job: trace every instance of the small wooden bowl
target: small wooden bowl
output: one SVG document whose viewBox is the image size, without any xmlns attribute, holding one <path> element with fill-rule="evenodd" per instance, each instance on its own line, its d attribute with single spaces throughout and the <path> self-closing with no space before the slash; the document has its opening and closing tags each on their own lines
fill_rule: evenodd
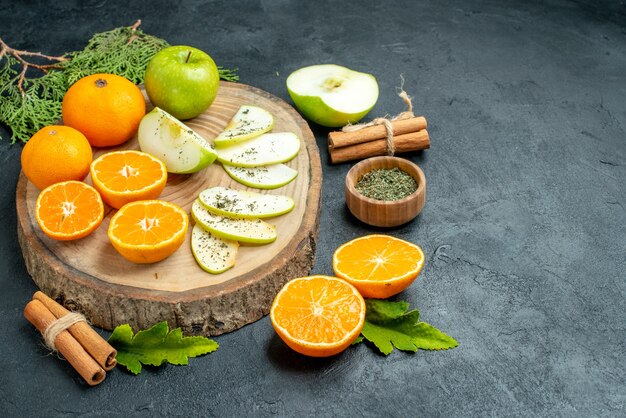
<svg viewBox="0 0 626 418">
<path fill-rule="evenodd" d="M 403 158 L 384 156 L 369 158 L 358 163 L 350 169 L 346 177 L 345 193 L 347 206 L 353 215 L 363 222 L 373 226 L 390 227 L 401 225 L 415 218 L 421 211 L 425 203 L 426 193 L 426 181 L 423 171 L 415 164 Z M 417 191 L 402 199 L 393 201 L 384 201 L 368 198 L 358 192 L 355 186 L 364 174 L 377 169 L 390 169 L 396 167 L 413 177 L 417 184 Z"/>
</svg>

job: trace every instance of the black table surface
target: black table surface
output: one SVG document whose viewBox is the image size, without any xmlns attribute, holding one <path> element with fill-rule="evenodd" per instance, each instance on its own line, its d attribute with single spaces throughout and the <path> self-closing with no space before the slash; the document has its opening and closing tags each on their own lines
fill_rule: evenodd
<svg viewBox="0 0 626 418">
<path fill-rule="evenodd" d="M 214 337 L 221 347 L 212 354 L 190 360 L 189 367 L 147 367 L 136 377 L 116 368 L 99 387 L 88 388 L 66 362 L 47 352 L 40 337 L 21 312 L 36 288 L 26 270 L 16 235 L 15 193 L 22 144 L 10 145 L 7 127 L 1 127 L 0 159 L 2 166 L 0 232 L 0 289 L 0 415 L 5 416 L 143 416 L 319 415 L 392 416 L 625 416 L 626 410 L 626 9 L 623 2 L 543 1 L 523 2 L 473 1 L 250 1 L 172 2 L 157 0 L 149 2 L 0 2 L 0 37 L 13 47 L 55 54 L 81 49 L 92 34 L 143 20 L 142 29 L 176 44 L 190 44 L 206 51 L 223 67 L 238 68 L 242 82 L 265 90 L 291 103 L 284 82 L 292 70 L 312 64 L 335 63 L 376 75 L 381 98 L 368 117 L 397 114 L 405 109 L 396 94 L 402 74 L 417 113 L 428 117 L 432 149 L 405 156 L 423 167 L 428 183 L 427 204 L 418 218 L 403 226 L 385 230 L 369 227 L 353 218 L 345 207 L 343 180 L 353 163 L 330 165 L 326 147 L 327 129 L 312 124 L 322 158 L 323 188 L 320 232 L 313 273 L 330 274 L 333 249 L 356 236 L 382 232 L 418 243 L 428 258 L 419 279 L 395 300 L 406 300 L 421 311 L 421 318 L 456 338 L 461 346 L 446 352 L 394 352 L 386 358 L 362 343 L 333 358 L 311 360 L 293 352 L 277 337 L 267 317 L 230 334 Z"/>
</svg>

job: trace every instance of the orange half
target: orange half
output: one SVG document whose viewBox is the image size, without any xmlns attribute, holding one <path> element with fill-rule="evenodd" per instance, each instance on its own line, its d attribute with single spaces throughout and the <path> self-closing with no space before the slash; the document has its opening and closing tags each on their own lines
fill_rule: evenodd
<svg viewBox="0 0 626 418">
<path fill-rule="evenodd" d="M 270 311 L 271 322 L 277 333 L 288 346 L 299 353 L 310 356 L 321 357 L 331 356 L 339 353 L 346 349 L 359 335 L 363 326 L 365 317 L 365 303 L 363 298 L 355 287 L 343 280 L 333 277 L 319 275 L 293 279 L 284 286 L 275 298 Z"/>
<path fill-rule="evenodd" d="M 90 168 L 91 177 L 95 188 L 100 192 L 104 201 L 110 206 L 117 209 L 132 201 L 156 199 L 162 192 L 165 187 L 167 179 L 167 171 L 163 162 L 147 153 L 133 150 L 110 152 L 102 155 L 92 162 Z"/>
<path fill-rule="evenodd" d="M 41 191 L 36 202 L 35 216 L 39 225 L 44 233 L 49 237 L 56 240 L 72 240 L 82 238 L 90 234 L 101 224 L 104 214 L 104 207 L 101 197 L 94 188 L 80 181 L 67 181 L 54 184 Z"/>
<path fill-rule="evenodd" d="M 153 263 L 163 260 L 175 252 L 184 241 L 189 222 L 187 213 L 179 206 L 169 202 L 158 200 L 132 202 L 125 205 L 113 216 L 109 225 L 108 236 L 113 246 L 123 257 L 132 262 L 139 263 Z"/>
<path fill-rule="evenodd" d="M 345 243 L 336 250 L 333 257 L 333 268 L 336 275 L 354 285 L 364 297 L 385 299 L 406 289 L 417 277 L 421 271 L 424 264 L 424 254 L 419 246 L 397 238 L 385 235 L 368 235 Z"/>
</svg>

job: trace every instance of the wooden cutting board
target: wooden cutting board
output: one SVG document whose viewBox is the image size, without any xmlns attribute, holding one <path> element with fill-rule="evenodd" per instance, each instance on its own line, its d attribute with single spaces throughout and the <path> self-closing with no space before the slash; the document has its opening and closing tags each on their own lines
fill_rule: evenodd
<svg viewBox="0 0 626 418">
<path fill-rule="evenodd" d="M 293 131 L 301 140 L 301 151 L 288 165 L 298 171 L 298 177 L 289 184 L 267 192 L 249 188 L 232 180 L 217 162 L 197 173 L 190 175 L 169 175 L 166 187 L 160 199 L 177 203 L 189 213 L 191 205 L 201 191 L 208 187 L 223 186 L 272 194 L 290 195 L 296 203 L 293 212 L 267 220 L 277 228 L 278 238 L 273 244 L 259 246 L 240 246 L 235 267 L 219 275 L 208 274 L 197 265 L 190 249 L 191 222 L 185 242 L 177 252 L 161 262 L 147 265 L 134 264 L 123 259 L 112 247 L 106 234 L 109 222 L 115 210 L 105 206 L 105 218 L 101 226 L 88 237 L 72 242 L 53 241 L 42 233 L 34 216 L 34 207 L 39 191 L 21 172 L 16 191 L 18 236 L 27 268 L 35 283 L 46 293 L 70 309 L 81 312 L 96 326 L 110 330 L 119 324 L 128 323 L 135 329 L 143 329 L 166 319 L 172 327 L 181 327 L 186 334 L 216 335 L 234 330 L 259 319 L 267 313 L 278 290 L 290 279 L 308 274 L 313 266 L 319 223 L 320 197 L 322 177 L 319 154 L 315 139 L 307 124 L 293 108 L 280 99 L 264 91 L 244 84 L 221 82 L 217 98 L 208 111 L 185 123 L 210 142 L 225 126 L 242 104 L 258 105 L 271 112 L 275 119 L 274 132 Z M 135 138 L 116 149 L 139 149 Z M 94 158 L 110 149 L 94 149 Z M 85 181 L 92 184 L 89 176 Z"/>
</svg>

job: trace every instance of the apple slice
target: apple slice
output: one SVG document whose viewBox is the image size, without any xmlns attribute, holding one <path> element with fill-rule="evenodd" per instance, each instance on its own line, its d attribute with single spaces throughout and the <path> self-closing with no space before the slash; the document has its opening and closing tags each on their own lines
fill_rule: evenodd
<svg viewBox="0 0 626 418">
<path fill-rule="evenodd" d="M 259 219 L 242 219 L 226 217 L 211 213 L 198 199 L 192 205 L 191 214 L 197 224 L 219 238 L 254 244 L 265 244 L 270 243 L 276 240 L 277 236 L 275 227 Z"/>
<path fill-rule="evenodd" d="M 294 207 L 294 203 L 293 199 L 287 196 L 280 195 L 262 194 L 254 192 L 241 191 L 224 187 L 212 187 L 201 192 L 198 198 L 203 205 L 213 213 L 224 216 L 242 218 L 268 218 L 278 216 L 290 212 Z"/>
<path fill-rule="evenodd" d="M 220 239 L 198 225 L 195 225 L 192 230 L 191 243 L 191 247 L 193 255 L 200 267 L 207 272 L 214 274 L 219 274 L 229 269 L 234 266 L 239 245 L 238 241 Z"/>
<path fill-rule="evenodd" d="M 217 156 L 212 145 L 191 129 L 162 109 L 156 107 L 142 118 L 138 131 L 138 140 L 141 150 L 150 154 L 164 162 L 168 172 L 185 174 L 197 172 L 214 162 Z"/>
<path fill-rule="evenodd" d="M 320 125 L 328 127 L 338 127 L 357 122 L 371 110 L 377 102 L 379 90 L 375 77 L 370 74 L 354 71 L 345 67 L 329 64 L 304 67 L 295 71 L 287 78 L 286 83 L 290 95 L 297 108 L 308 119 Z"/>
<path fill-rule="evenodd" d="M 288 161 L 295 157 L 298 153 L 300 148 L 300 140 L 294 133 L 288 132 L 280 133 L 267 133 L 249 140 L 243 143 L 235 144 L 218 150 L 218 160 L 223 163 L 234 166 L 241 167 L 253 167 L 271 165 Z"/>
<path fill-rule="evenodd" d="M 257 167 L 237 167 L 222 163 L 223 167 L 227 174 L 236 181 L 246 186 L 261 189 L 273 189 L 281 187 L 289 183 L 297 177 L 298 171 L 291 168 L 283 164 L 279 164 Z"/>
<path fill-rule="evenodd" d="M 270 112 L 260 107 L 248 105 L 240 106 L 237 112 L 227 125 L 224 131 L 217 136 L 214 141 L 217 148 L 245 141 L 260 135 L 269 131 L 273 128 L 274 120 Z"/>
</svg>

